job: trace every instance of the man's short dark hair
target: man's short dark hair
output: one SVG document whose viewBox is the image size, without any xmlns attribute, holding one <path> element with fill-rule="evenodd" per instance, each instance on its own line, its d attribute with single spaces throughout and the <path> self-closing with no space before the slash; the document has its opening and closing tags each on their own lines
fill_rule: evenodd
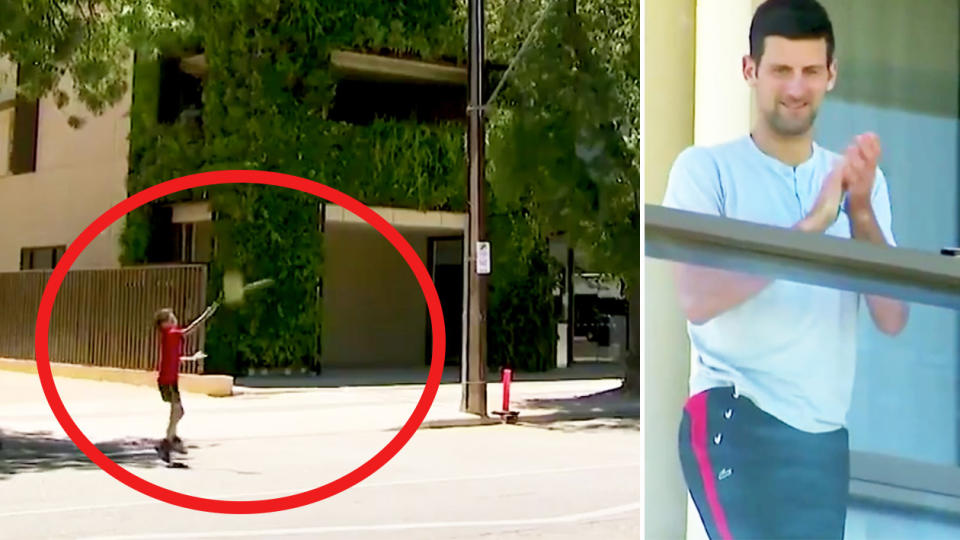
<svg viewBox="0 0 960 540">
<path fill-rule="evenodd" d="M 750 55 L 758 64 L 764 52 L 765 38 L 769 36 L 777 36 L 789 39 L 825 39 L 827 44 L 827 64 L 832 63 L 834 57 L 835 39 L 832 24 L 825 8 L 816 0 L 767 0 L 756 9 L 750 28 Z"/>
</svg>

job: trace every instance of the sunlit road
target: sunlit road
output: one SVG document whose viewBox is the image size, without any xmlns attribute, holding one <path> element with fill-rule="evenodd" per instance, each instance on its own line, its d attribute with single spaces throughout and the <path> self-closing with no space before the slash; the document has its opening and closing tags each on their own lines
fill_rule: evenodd
<svg viewBox="0 0 960 540">
<path fill-rule="evenodd" d="M 0 538 L 340 538 L 461 539 L 474 538 L 611 539 L 640 537 L 640 432 L 634 420 L 601 420 L 530 426 L 497 426 L 420 430 L 394 460 L 357 486 L 331 498 L 295 510 L 259 515 L 219 515 L 174 507 L 138 493 L 95 467 L 64 438 L 31 376 L 0 372 L 0 422 L 5 446 L 0 455 Z M 162 430 L 164 412 L 152 389 L 83 381 L 58 380 L 58 386 L 78 424 L 97 445 L 123 467 L 156 485 L 195 496 L 240 500 L 272 498 L 318 487 L 356 468 L 380 450 L 394 435 L 395 418 L 382 419 L 386 391 L 360 388 L 318 390 L 216 399 L 187 395 L 183 435 L 190 447 L 182 469 L 169 469 L 157 460 L 147 438 Z M 417 393 L 397 390 L 397 408 L 408 415 Z M 331 410 L 330 392 L 349 392 L 353 405 Z"/>
</svg>

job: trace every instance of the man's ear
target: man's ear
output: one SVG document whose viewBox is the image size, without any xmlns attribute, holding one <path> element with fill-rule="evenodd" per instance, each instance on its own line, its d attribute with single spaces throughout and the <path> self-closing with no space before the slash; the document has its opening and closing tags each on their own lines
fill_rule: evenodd
<svg viewBox="0 0 960 540">
<path fill-rule="evenodd" d="M 828 92 L 833 90 L 836 84 L 837 77 L 838 71 L 838 65 L 836 60 L 833 60 L 830 65 L 828 69 L 828 73 L 829 77 L 828 81 L 827 90 Z"/>
<path fill-rule="evenodd" d="M 754 85 L 756 78 L 758 66 L 754 59 L 748 53 L 742 57 L 742 74 L 746 82 L 752 87 Z"/>
</svg>

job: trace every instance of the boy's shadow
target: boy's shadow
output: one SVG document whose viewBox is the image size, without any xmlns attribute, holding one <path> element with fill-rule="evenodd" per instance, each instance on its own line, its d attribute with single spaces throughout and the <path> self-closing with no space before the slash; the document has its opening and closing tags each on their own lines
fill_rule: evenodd
<svg viewBox="0 0 960 540">
<path fill-rule="evenodd" d="M 8 432 L 0 431 L 0 480 L 5 480 L 14 474 L 49 471 L 63 469 L 91 469 L 98 468 L 75 445 L 71 440 L 54 436 L 49 432 Z M 154 442 L 143 439 L 128 438 L 96 443 L 97 448 L 119 465 L 132 465 L 144 467 L 158 467 L 163 465 L 153 448 Z"/>
<path fill-rule="evenodd" d="M 53 436 L 50 432 L 5 432 L 0 429 L 0 481 L 5 480 L 14 474 L 43 472 L 64 469 L 76 469 L 85 470 L 96 469 L 97 465 L 88 459 L 70 439 Z M 166 463 L 161 460 L 155 448 L 159 439 L 125 438 L 95 443 L 96 447 L 114 462 L 122 466 L 128 465 L 147 468 L 192 469 L 186 462 L 196 450 L 202 449 L 197 444 L 188 444 L 186 455 L 173 453 L 171 463 Z M 244 475 L 260 475 L 257 471 L 237 470 L 223 467 L 212 469 L 204 469 L 221 471 Z M 216 447 L 216 443 L 202 445 L 206 447 Z"/>
</svg>

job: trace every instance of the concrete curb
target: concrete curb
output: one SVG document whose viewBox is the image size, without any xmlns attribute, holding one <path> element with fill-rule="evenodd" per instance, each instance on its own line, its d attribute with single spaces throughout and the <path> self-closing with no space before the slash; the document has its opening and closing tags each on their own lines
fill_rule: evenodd
<svg viewBox="0 0 960 540">
<path fill-rule="evenodd" d="M 98 381 L 113 382 L 143 386 L 157 387 L 156 372 L 70 364 L 50 363 L 54 376 Z M 233 395 L 233 377 L 221 375 L 205 375 L 181 374 L 179 378 L 179 387 L 182 392 L 204 394 L 215 397 L 225 397 Z M 0 370 L 36 374 L 37 370 L 35 361 L 0 358 Z"/>
<path fill-rule="evenodd" d="M 641 417 L 639 407 L 619 407 L 608 410 L 592 412 L 560 412 L 537 414 L 525 414 L 521 411 L 515 425 L 534 425 L 552 423 L 563 421 L 585 421 L 605 418 L 628 419 L 637 419 Z M 474 416 L 465 418 L 425 420 L 419 429 L 438 429 L 497 425 L 503 423 L 499 417 L 493 416 L 486 417 Z"/>
</svg>

